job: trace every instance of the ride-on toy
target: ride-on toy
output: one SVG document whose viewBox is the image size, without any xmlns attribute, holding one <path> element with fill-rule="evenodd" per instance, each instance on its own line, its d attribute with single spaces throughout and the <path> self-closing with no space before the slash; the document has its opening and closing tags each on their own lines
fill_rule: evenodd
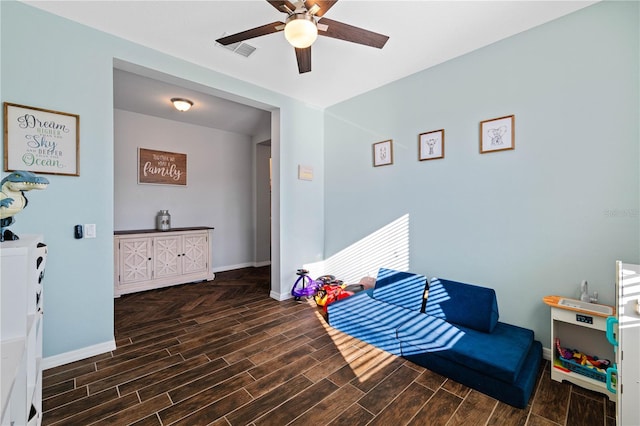
<svg viewBox="0 0 640 426">
<path fill-rule="evenodd" d="M 324 275 L 315 280 L 314 280 L 308 275 L 309 271 L 305 269 L 298 269 L 296 273 L 299 277 L 296 281 L 292 289 L 291 293 L 295 300 L 299 300 L 303 297 L 309 298 L 315 296 L 318 290 L 324 285 L 335 280 L 335 277 L 330 275 Z"/>
</svg>

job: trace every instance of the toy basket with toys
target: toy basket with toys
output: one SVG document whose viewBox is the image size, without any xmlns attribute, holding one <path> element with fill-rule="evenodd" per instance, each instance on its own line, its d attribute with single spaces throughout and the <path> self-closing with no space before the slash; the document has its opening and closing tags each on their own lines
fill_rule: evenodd
<svg viewBox="0 0 640 426">
<path fill-rule="evenodd" d="M 604 359 L 600 359 L 596 356 L 589 356 L 575 349 L 569 349 L 561 347 L 560 340 L 556 338 L 555 341 L 557 359 L 562 367 L 568 370 L 582 375 L 601 382 L 606 382 L 606 371 L 611 365 L 611 361 Z"/>
</svg>

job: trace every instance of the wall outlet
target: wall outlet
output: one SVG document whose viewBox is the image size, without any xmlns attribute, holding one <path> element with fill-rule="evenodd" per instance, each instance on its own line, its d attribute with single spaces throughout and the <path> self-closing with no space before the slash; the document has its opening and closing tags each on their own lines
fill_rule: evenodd
<svg viewBox="0 0 640 426">
<path fill-rule="evenodd" d="M 84 227 L 84 237 L 87 238 L 96 238 L 96 224 L 85 224 Z"/>
</svg>

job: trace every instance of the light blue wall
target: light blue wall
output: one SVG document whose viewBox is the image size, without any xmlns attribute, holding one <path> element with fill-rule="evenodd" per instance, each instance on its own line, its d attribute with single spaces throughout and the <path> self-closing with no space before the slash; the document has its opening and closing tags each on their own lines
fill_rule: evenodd
<svg viewBox="0 0 640 426">
<path fill-rule="evenodd" d="M 545 294 L 575 295 L 580 281 L 587 278 L 606 304 L 613 302 L 613 260 L 640 262 L 638 214 L 639 207 L 638 4 L 605 2 L 329 108 L 325 113 L 278 94 L 82 26 L 19 3 L 0 1 L 1 34 L 0 100 L 78 114 L 81 118 L 81 177 L 50 176 L 50 189 L 32 195 L 30 207 L 17 218 L 16 233 L 44 233 L 51 249 L 46 280 L 45 356 L 57 355 L 110 341 L 113 337 L 113 106 L 112 69 L 115 58 L 275 106 L 274 179 L 280 194 L 273 211 L 280 230 L 272 269 L 283 272 L 275 292 L 286 296 L 299 266 L 328 257 L 405 214 L 410 214 L 410 269 L 418 272 L 487 285 L 497 289 L 502 320 L 534 328 L 538 337 L 548 346 L 548 309 L 540 301 Z M 507 114 L 516 114 L 516 150 L 478 155 L 478 121 Z M 442 160 L 417 162 L 417 133 L 442 128 L 446 130 L 446 157 Z M 371 168 L 371 143 L 394 138 L 395 165 Z M 75 241 L 71 233 L 75 223 L 97 223 L 98 239 Z M 299 181 L 296 177 L 298 164 L 314 166 L 314 181 Z"/>
<path fill-rule="evenodd" d="M 324 249 L 322 245 L 305 243 L 324 240 L 324 221 L 308 221 L 319 214 L 324 218 L 324 165 L 323 158 L 324 154 L 323 145 L 314 143 L 315 138 L 324 139 L 324 117 L 322 111 L 303 108 L 294 108 L 288 117 L 281 120 L 284 125 L 288 119 L 296 124 L 295 133 L 290 129 L 284 129 L 281 138 L 295 141 L 287 152 L 281 152 L 280 160 L 289 163 L 290 167 L 282 168 L 281 183 L 281 205 L 284 209 L 280 212 L 281 224 L 287 223 L 286 229 L 281 226 L 281 240 L 297 245 L 303 258 L 308 262 L 322 261 Z M 298 165 L 311 166 L 313 169 L 313 181 L 298 180 Z M 296 280 L 289 281 L 289 291 Z M 280 250 L 283 255 L 287 254 L 284 250 Z M 301 263 L 297 268 L 303 267 Z"/>
<path fill-rule="evenodd" d="M 20 3 L 3 1 L 1 5 L 1 85 L 2 101 L 67 112 L 80 115 L 80 177 L 48 176 L 51 183 L 46 191 L 32 195 L 30 207 L 17 217 L 16 233 L 43 233 L 50 247 L 46 278 L 46 316 L 44 334 L 44 356 L 56 356 L 113 341 L 113 253 L 114 203 L 113 80 L 112 73 L 114 58 L 274 106 L 280 121 L 275 127 L 281 138 L 272 142 L 279 157 L 275 171 L 282 195 L 278 209 L 287 215 L 286 220 L 274 219 L 280 227 L 279 253 L 274 254 L 274 270 L 282 272 L 282 281 L 275 283 L 274 295 L 287 294 L 295 277 L 295 269 L 305 262 L 313 261 L 323 250 L 322 232 L 323 226 L 323 182 L 321 178 L 308 185 L 295 179 L 297 164 L 312 162 L 318 171 L 323 169 L 322 132 L 309 132 L 309 126 L 323 128 L 323 112 L 275 93 L 77 24 Z M 96 223 L 98 238 L 74 240 L 72 229 L 78 223 Z M 304 241 L 295 232 L 306 229 Z M 311 211 L 305 209 L 309 205 L 319 206 Z"/>
<path fill-rule="evenodd" d="M 544 295 L 578 296 L 579 283 L 585 278 L 604 303 L 614 303 L 615 260 L 640 263 L 639 194 L 639 4 L 635 2 L 603 2 L 331 107 L 325 113 L 325 250 L 328 258 L 405 214 L 409 214 L 410 269 L 415 272 L 494 287 L 497 291 L 502 321 L 532 328 L 547 348 L 550 336 L 549 308 L 541 302 Z M 479 154 L 479 121 L 515 113 L 515 151 Z M 417 160 L 418 133 L 445 128 L 445 159 L 421 162 Z M 372 168 L 372 142 L 394 139 L 394 165 Z"/>
</svg>

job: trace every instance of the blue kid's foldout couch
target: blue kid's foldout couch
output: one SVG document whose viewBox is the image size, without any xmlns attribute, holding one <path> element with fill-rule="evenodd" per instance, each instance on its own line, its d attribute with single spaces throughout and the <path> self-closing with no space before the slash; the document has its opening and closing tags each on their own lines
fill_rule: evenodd
<svg viewBox="0 0 640 426">
<path fill-rule="evenodd" d="M 532 330 L 500 322 L 495 291 L 489 288 L 442 279 L 432 278 L 427 287 L 427 278 L 421 275 L 381 268 L 374 288 L 335 302 L 328 306 L 328 321 L 331 326 L 389 352 L 403 357 L 415 363 L 518 408 L 526 407 L 534 387 L 542 356 L 542 344 L 536 341 Z M 428 298 L 424 299 L 425 289 L 428 289 Z"/>
</svg>

